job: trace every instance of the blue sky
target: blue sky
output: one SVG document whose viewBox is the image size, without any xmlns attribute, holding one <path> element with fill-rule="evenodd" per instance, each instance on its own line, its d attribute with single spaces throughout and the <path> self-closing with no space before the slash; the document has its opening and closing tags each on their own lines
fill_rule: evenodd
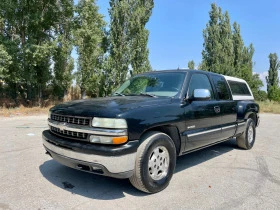
<svg viewBox="0 0 280 210">
<path fill-rule="evenodd" d="M 254 68 L 254 72 L 258 72 L 263 81 L 269 67 L 268 54 L 276 52 L 280 58 L 280 0 L 268 0 L 264 1 L 256 0 L 218 0 L 214 1 L 206 0 L 155 0 L 155 4 L 151 18 L 146 27 L 150 32 L 148 45 L 150 52 L 149 58 L 153 69 L 159 70 L 163 69 L 186 68 L 189 60 L 194 60 L 197 65 L 201 60 L 201 53 L 203 46 L 203 42 L 202 31 L 205 27 L 209 19 L 208 13 L 212 2 L 216 2 L 218 6 L 222 7 L 223 12 L 227 10 L 229 12 L 232 24 L 235 21 L 240 24 L 242 36 L 246 45 L 253 43 L 255 49 L 255 53 L 253 59 L 255 63 Z M 109 22 L 108 10 L 109 4 L 109 0 L 98 0 L 97 2 L 101 13 L 105 16 L 105 20 Z"/>
</svg>

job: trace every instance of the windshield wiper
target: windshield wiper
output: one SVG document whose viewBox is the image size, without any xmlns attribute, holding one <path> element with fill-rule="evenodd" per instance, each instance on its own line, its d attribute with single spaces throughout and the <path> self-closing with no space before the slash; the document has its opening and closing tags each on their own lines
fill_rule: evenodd
<svg viewBox="0 0 280 210">
<path fill-rule="evenodd" d="M 127 96 L 121 93 L 115 92 L 114 95 L 123 96 Z"/>
<path fill-rule="evenodd" d="M 141 92 L 140 95 L 145 96 L 153 97 L 155 98 L 158 97 L 153 94 L 145 93 Z"/>
</svg>

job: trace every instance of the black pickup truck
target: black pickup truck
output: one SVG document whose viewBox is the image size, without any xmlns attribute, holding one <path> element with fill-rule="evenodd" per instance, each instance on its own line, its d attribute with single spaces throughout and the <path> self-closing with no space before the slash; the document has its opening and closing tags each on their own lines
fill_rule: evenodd
<svg viewBox="0 0 280 210">
<path fill-rule="evenodd" d="M 253 147 L 256 133 L 255 129 L 259 123 L 259 106 L 254 102 L 254 98 L 248 84 L 244 80 L 203 71 L 193 70 L 167 70 L 165 71 L 154 71 L 134 76 L 128 80 L 109 97 L 74 101 L 61 104 L 50 109 L 48 121 L 49 129 L 42 132 L 44 147 L 49 155 L 57 161 L 72 168 L 92 173 L 119 178 L 129 178 L 133 186 L 147 193 L 154 193 L 162 190 L 167 187 L 172 177 L 175 168 L 177 156 L 183 155 L 236 137 L 238 147 L 249 150 Z"/>
</svg>

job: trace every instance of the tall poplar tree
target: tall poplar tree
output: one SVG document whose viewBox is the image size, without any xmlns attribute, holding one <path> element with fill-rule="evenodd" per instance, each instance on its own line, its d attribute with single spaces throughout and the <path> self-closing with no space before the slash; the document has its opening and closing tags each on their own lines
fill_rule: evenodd
<svg viewBox="0 0 280 210">
<path fill-rule="evenodd" d="M 219 73 L 223 73 L 220 67 L 220 59 L 222 51 L 222 45 L 220 42 L 220 27 L 219 23 L 222 15 L 221 9 L 216 6 L 217 5 L 213 3 L 212 5 L 211 3 L 211 9 L 209 13 L 210 19 L 208 23 L 206 25 L 206 29 L 203 30 L 203 37 L 204 39 L 202 55 L 202 60 L 203 68 L 208 71 Z"/>
<path fill-rule="evenodd" d="M 195 69 L 195 62 L 192 60 L 188 62 L 188 69 Z"/>
<path fill-rule="evenodd" d="M 252 89 L 255 95 L 259 93 L 259 89 L 262 85 L 261 81 L 257 75 L 253 75 L 253 69 L 254 61 L 253 63 L 254 48 L 252 43 L 247 48 L 244 44 L 241 34 L 240 29 L 240 25 L 234 22 L 233 26 L 231 26 L 229 13 L 226 11 L 223 15 L 222 9 L 214 3 L 211 5 L 211 9 L 209 13 L 210 19 L 203 31 L 203 37 L 204 39 L 202 55 L 202 61 L 198 68 L 201 69 L 231 76 L 235 76 L 244 79 L 248 82 Z"/>
<path fill-rule="evenodd" d="M 149 33 L 145 26 L 151 15 L 154 4 L 153 0 L 110 0 L 110 7 L 109 11 L 110 17 L 110 29 L 109 38 L 110 44 L 109 51 L 110 55 L 108 60 L 110 68 L 109 72 L 111 80 L 116 87 L 125 80 L 128 72 L 132 72 L 134 74 L 151 70 L 150 64 L 148 58 L 149 52 L 147 45 Z"/>
<path fill-rule="evenodd" d="M 233 44 L 234 62 L 235 75 L 239 77 L 242 77 L 242 74 L 241 69 L 243 61 L 242 56 L 244 45 L 243 38 L 242 40 L 240 29 L 240 25 L 235 22 L 233 24 L 233 30 L 232 34 Z"/>
<path fill-rule="evenodd" d="M 130 50 L 129 24 L 130 18 L 130 12 L 129 14 L 130 9 L 129 0 L 110 0 L 110 7 L 109 11 L 110 17 L 110 34 L 109 32 L 110 47 L 109 51 L 110 55 L 108 62 L 109 62 L 110 70 L 109 75 L 110 73 L 110 80 L 113 80 L 115 86 L 119 86 L 125 79 L 129 69 L 131 59 Z"/>
<path fill-rule="evenodd" d="M 74 59 L 70 56 L 73 48 L 73 27 L 74 5 L 73 0 L 61 0 L 59 4 L 58 4 L 60 16 L 59 14 L 58 19 L 58 24 L 56 28 L 56 35 L 57 33 L 56 42 L 56 48 L 53 56 L 54 68 L 54 77 L 53 81 L 55 92 L 58 96 L 62 92 L 65 100 L 68 93 L 68 89 L 69 89 L 72 83 L 72 72 L 74 68 Z"/>
<path fill-rule="evenodd" d="M 205 68 L 205 70 L 212 71 L 218 73 L 227 75 L 240 77 L 244 79 L 249 82 L 252 82 L 253 68 L 253 62 L 254 48 L 251 43 L 247 48 L 244 44 L 240 31 L 240 27 L 235 21 L 232 29 L 229 13 L 226 11 L 223 15 L 222 9 L 214 3 L 211 5 L 211 9 L 209 13 L 210 19 L 206 26 L 206 29 L 203 30 L 203 35 L 204 41 L 203 46 L 204 48 L 202 52 L 202 62 L 201 67 Z"/>
<path fill-rule="evenodd" d="M 252 43 L 247 47 L 245 45 L 243 48 L 242 55 L 241 72 L 240 77 L 248 82 L 250 86 L 251 86 L 254 81 L 253 80 L 253 64 L 254 66 L 253 58 L 254 52 L 255 50 Z"/>
<path fill-rule="evenodd" d="M 130 1 L 131 11 L 129 26 L 129 36 L 131 40 L 130 55 L 131 53 L 131 65 L 133 74 L 143 73 L 151 70 L 151 68 L 148 56 L 149 56 L 149 51 L 147 47 L 148 41 L 149 31 L 145 27 L 152 13 L 152 10 L 154 6 L 154 0 L 134 0 Z"/>
<path fill-rule="evenodd" d="M 266 78 L 267 86 L 268 98 L 271 100 L 280 101 L 280 93 L 279 84 L 278 71 L 280 68 L 280 63 L 278 59 L 278 57 L 276 53 L 270 53 L 269 55 L 269 59 L 270 67 L 269 65 L 268 75 Z"/>
<path fill-rule="evenodd" d="M 77 84 L 80 85 L 82 98 L 85 98 L 87 92 L 92 96 L 99 96 L 99 87 L 101 82 L 102 74 L 102 64 L 104 52 L 103 44 L 105 23 L 102 15 L 98 11 L 98 7 L 95 0 L 80 0 L 76 8 L 75 27 L 75 46 L 77 47 L 78 59 L 77 80 Z"/>
<path fill-rule="evenodd" d="M 219 42 L 221 45 L 221 53 L 220 51 L 218 55 L 219 57 L 219 64 L 220 62 L 219 68 L 221 73 L 226 75 L 233 76 L 235 75 L 235 73 L 233 65 L 234 64 L 233 45 L 232 33 L 230 19 L 228 12 L 226 11 L 223 15 L 221 11 L 220 14 L 219 29 L 220 27 L 219 34 Z"/>
</svg>

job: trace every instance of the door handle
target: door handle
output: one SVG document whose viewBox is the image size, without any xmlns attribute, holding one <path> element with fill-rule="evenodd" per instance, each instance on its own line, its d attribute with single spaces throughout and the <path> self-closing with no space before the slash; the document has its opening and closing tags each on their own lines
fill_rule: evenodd
<svg viewBox="0 0 280 210">
<path fill-rule="evenodd" d="M 220 113 L 220 107 L 218 106 L 214 106 L 214 109 L 215 113 Z"/>
</svg>

